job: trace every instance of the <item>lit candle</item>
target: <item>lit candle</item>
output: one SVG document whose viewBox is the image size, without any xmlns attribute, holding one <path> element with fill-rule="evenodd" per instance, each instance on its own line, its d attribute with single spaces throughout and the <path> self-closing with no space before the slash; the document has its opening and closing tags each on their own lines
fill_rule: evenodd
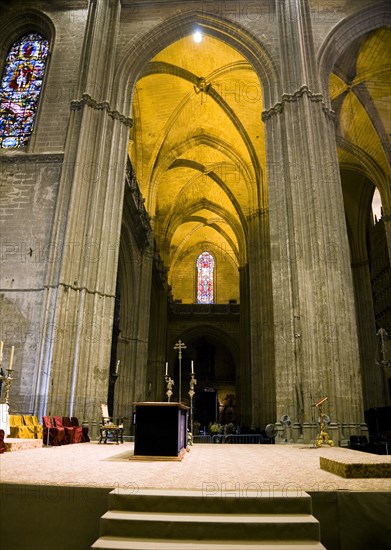
<svg viewBox="0 0 391 550">
<path fill-rule="evenodd" d="M 118 374 L 120 361 L 119 359 L 116 364 L 115 374 Z"/>
<path fill-rule="evenodd" d="M 168 362 L 166 362 L 165 367 L 166 371 L 165 369 L 165 376 L 168 376 Z"/>
<path fill-rule="evenodd" d="M 0 341 L 0 363 L 1 363 L 3 355 L 3 345 L 4 345 L 3 341 Z"/>
<path fill-rule="evenodd" d="M 14 346 L 12 346 L 11 349 L 9 361 L 9 365 L 8 370 L 11 371 L 12 369 L 13 358 L 14 352 Z"/>
<path fill-rule="evenodd" d="M 193 359 L 191 362 L 191 374 L 194 374 L 194 368 Z"/>
</svg>

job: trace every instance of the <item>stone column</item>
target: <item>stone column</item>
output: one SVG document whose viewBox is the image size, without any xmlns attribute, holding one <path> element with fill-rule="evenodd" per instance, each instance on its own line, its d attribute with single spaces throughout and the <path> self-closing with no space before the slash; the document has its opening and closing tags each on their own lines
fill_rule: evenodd
<svg viewBox="0 0 391 550">
<path fill-rule="evenodd" d="M 249 232 L 249 303 L 251 346 L 250 350 L 251 358 L 251 382 L 252 424 L 257 428 L 274 421 L 275 415 L 275 386 L 274 369 L 273 336 L 274 335 L 271 280 L 270 255 L 270 240 L 269 213 L 267 207 L 267 191 L 260 191 L 259 203 L 260 207 L 248 220 Z"/>
<path fill-rule="evenodd" d="M 149 333 L 151 285 L 151 279 L 153 255 L 153 247 L 151 243 L 142 253 L 134 250 L 129 251 L 130 255 L 128 262 L 132 264 L 133 276 L 130 281 L 123 281 L 126 288 L 123 292 L 122 297 L 123 302 L 128 304 L 123 308 L 123 314 L 117 355 L 121 360 L 121 372 L 116 384 L 115 393 L 115 407 L 116 415 L 127 417 L 126 429 L 132 431 L 131 419 L 133 402 L 146 400 L 148 391 L 147 380 L 148 347 Z"/>
<path fill-rule="evenodd" d="M 250 333 L 250 326 L 249 311 L 250 305 L 249 300 L 248 264 L 239 268 L 240 300 L 240 364 L 237 368 L 236 377 L 236 384 L 238 396 L 238 409 L 240 421 L 243 426 L 251 426 L 252 422 L 251 405 L 251 372 Z"/>
<path fill-rule="evenodd" d="M 151 311 L 149 329 L 149 347 L 147 377 L 147 394 L 146 396 L 149 401 L 165 401 L 167 396 L 164 393 L 165 384 L 164 380 L 166 356 L 167 336 L 167 287 L 166 270 L 157 254 L 155 253 L 152 281 Z M 183 389 L 186 397 L 189 389 L 186 381 Z"/>
<path fill-rule="evenodd" d="M 294 404 L 294 422 L 298 419 L 307 426 L 311 423 L 313 399 L 325 396 L 330 398 L 324 409 L 333 422 L 361 422 L 363 418 L 362 394 L 353 285 L 348 242 L 332 115 L 325 107 L 322 95 L 317 92 L 319 85 L 312 36 L 309 1 L 276 0 L 280 46 L 282 82 L 281 102 L 263 114 L 268 150 L 270 224 L 271 230 L 276 362 L 277 419 L 284 408 L 287 399 Z"/>
<path fill-rule="evenodd" d="M 383 382 L 383 376 L 382 369 L 376 365 L 376 351 L 377 347 L 376 328 L 371 280 L 368 259 L 362 261 L 356 260 L 353 264 L 353 274 L 356 292 L 355 293 L 356 300 L 359 338 L 360 354 L 362 369 L 362 378 L 364 398 L 364 410 L 374 407 L 379 406 L 379 403 L 386 403 L 386 394 Z"/>
<path fill-rule="evenodd" d="M 63 415 L 71 414 L 87 420 L 99 415 L 99 404 L 107 402 L 112 324 L 128 138 L 131 120 L 109 107 L 120 12 L 120 0 L 91 0 L 89 9 L 84 43 L 81 58 L 79 85 L 76 98 L 71 103 L 71 111 L 52 240 L 52 261 L 49 265 L 43 324 L 43 334 L 36 393 L 42 396 L 36 404 L 37 411 Z"/>
</svg>

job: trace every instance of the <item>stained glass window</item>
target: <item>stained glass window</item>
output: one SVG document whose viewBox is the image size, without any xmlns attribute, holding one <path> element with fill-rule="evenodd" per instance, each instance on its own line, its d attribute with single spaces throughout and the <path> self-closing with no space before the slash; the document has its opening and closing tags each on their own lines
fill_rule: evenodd
<svg viewBox="0 0 391 550">
<path fill-rule="evenodd" d="M 199 255 L 196 262 L 197 270 L 197 303 L 204 304 L 212 304 L 214 301 L 214 258 L 209 252 L 204 252 Z"/>
<path fill-rule="evenodd" d="M 44 75 L 48 54 L 48 41 L 38 34 L 31 33 L 24 36 L 14 43 L 8 53 L 6 60 L 1 82 L 0 97 L 0 148 L 6 149 L 26 147 L 32 132 Z"/>
</svg>

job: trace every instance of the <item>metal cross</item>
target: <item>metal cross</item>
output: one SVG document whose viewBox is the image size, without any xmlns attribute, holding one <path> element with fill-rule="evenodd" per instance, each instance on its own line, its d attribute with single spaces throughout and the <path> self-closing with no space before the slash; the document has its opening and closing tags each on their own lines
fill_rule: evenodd
<svg viewBox="0 0 391 550">
<path fill-rule="evenodd" d="M 181 402 L 181 365 L 182 353 L 182 349 L 186 349 L 188 347 L 179 339 L 177 343 L 175 344 L 173 349 L 178 350 L 179 368 L 179 398 L 178 400 L 180 404 Z"/>
</svg>

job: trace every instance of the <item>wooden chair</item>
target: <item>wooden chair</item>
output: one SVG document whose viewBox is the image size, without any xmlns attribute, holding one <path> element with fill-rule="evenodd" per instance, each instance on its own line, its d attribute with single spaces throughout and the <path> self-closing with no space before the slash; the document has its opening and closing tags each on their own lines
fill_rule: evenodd
<svg viewBox="0 0 391 550">
<path fill-rule="evenodd" d="M 102 441 L 106 444 L 108 439 L 112 439 L 118 444 L 120 439 L 123 444 L 123 424 L 119 422 L 118 424 L 113 423 L 112 419 L 108 413 L 108 408 L 107 404 L 101 404 L 101 412 L 102 420 L 100 426 L 100 432 L 99 445 Z"/>
</svg>

